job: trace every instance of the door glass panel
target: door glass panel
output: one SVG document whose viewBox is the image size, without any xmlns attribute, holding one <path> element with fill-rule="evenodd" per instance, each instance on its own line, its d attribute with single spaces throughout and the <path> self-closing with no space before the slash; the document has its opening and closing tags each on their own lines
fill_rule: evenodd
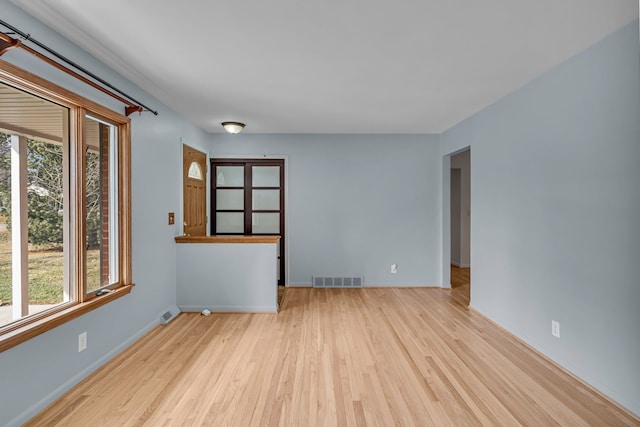
<svg viewBox="0 0 640 427">
<path fill-rule="evenodd" d="M 233 233 L 244 234 L 244 214 L 240 212 L 241 213 L 217 212 L 216 215 L 216 233 Z"/>
<path fill-rule="evenodd" d="M 244 210 L 244 190 L 217 189 L 216 192 L 216 210 Z"/>
<path fill-rule="evenodd" d="M 253 210 L 279 210 L 280 206 L 280 190 L 252 190 L 252 206 Z"/>
<path fill-rule="evenodd" d="M 280 213 L 252 213 L 252 232 L 255 234 L 270 234 L 268 233 L 279 234 L 280 232 Z"/>
<path fill-rule="evenodd" d="M 203 178 L 201 169 L 197 162 L 193 161 L 191 164 L 188 171 L 188 177 L 193 179 L 202 180 Z"/>
<path fill-rule="evenodd" d="M 216 169 L 216 185 L 221 186 L 244 187 L 244 166 L 218 166 Z"/>
<path fill-rule="evenodd" d="M 252 187 L 280 187 L 280 166 L 254 166 L 252 169 Z"/>
</svg>

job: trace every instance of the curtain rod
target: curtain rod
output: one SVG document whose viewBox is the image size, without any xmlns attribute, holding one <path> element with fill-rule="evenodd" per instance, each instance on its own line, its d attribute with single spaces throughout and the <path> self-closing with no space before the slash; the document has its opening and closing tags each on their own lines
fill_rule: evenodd
<svg viewBox="0 0 640 427">
<path fill-rule="evenodd" d="M 23 32 L 2 20 L 0 20 L 0 24 L 34 44 L 74 68 L 78 70 L 117 93 L 112 92 L 72 70 L 24 44 L 19 40 L 11 37 L 4 32 L 0 33 L 0 57 L 9 50 L 15 48 L 21 48 L 58 69 L 78 79 L 100 91 L 118 100 L 126 105 L 125 112 L 127 116 L 136 111 L 140 112 L 145 111 L 158 115 L 157 111 L 152 109 L 89 71 L 33 38 L 28 34 Z"/>
</svg>

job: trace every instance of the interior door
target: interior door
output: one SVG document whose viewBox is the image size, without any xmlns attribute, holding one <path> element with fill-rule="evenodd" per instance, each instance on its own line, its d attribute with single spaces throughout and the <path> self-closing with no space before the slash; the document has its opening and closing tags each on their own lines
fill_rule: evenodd
<svg viewBox="0 0 640 427">
<path fill-rule="evenodd" d="M 206 154 L 195 149 L 187 145 L 183 145 L 183 216 L 184 234 L 194 236 L 202 236 L 206 235 L 206 173 L 207 169 Z"/>
<path fill-rule="evenodd" d="M 285 285 L 285 239 L 284 220 L 285 216 L 284 195 L 284 160 L 278 159 L 211 159 L 212 174 L 211 179 L 211 186 L 212 234 L 275 235 L 280 236 L 278 255 L 278 285 Z"/>
</svg>

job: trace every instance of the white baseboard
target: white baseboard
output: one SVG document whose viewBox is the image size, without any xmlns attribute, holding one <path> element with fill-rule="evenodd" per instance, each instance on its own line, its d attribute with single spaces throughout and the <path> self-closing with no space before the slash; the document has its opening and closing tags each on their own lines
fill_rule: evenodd
<svg viewBox="0 0 640 427">
<path fill-rule="evenodd" d="M 34 404 L 7 423 L 6 427 L 18 427 L 24 424 L 43 410 L 61 396 L 84 379 L 117 355 L 123 351 L 160 323 L 159 320 L 155 320 L 141 329 L 129 338 L 81 371 L 68 380 Z"/>
<path fill-rule="evenodd" d="M 438 285 L 412 284 L 395 284 L 391 285 L 387 284 L 366 284 L 365 283 L 364 288 L 440 288 L 440 286 Z"/>
<path fill-rule="evenodd" d="M 425 287 L 429 288 L 434 287 L 440 288 L 442 286 L 436 285 L 427 285 L 405 284 L 396 284 L 392 285 L 386 284 L 371 284 L 365 283 L 363 287 L 365 288 L 369 287 L 376 288 L 392 288 L 396 287 L 400 288 L 415 287 Z M 287 287 L 295 287 L 308 288 L 313 286 L 309 283 L 294 283 L 296 284 L 291 284 Z M 340 287 L 335 288 L 325 288 L 328 289 L 340 289 Z M 343 288 L 346 289 L 359 289 L 357 288 Z M 324 287 L 319 289 L 325 289 Z"/>
<path fill-rule="evenodd" d="M 272 305 L 274 306 L 248 306 L 242 305 L 234 306 L 236 305 L 220 306 L 198 306 L 192 305 L 188 306 L 182 305 L 178 305 L 178 306 L 182 312 L 200 312 L 206 309 L 212 312 L 226 312 L 269 313 L 275 313 L 278 311 L 277 304 Z"/>
</svg>

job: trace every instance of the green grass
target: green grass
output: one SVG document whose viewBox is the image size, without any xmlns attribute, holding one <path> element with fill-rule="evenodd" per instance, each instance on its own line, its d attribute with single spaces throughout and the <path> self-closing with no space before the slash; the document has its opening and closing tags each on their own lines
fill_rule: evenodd
<svg viewBox="0 0 640 427">
<path fill-rule="evenodd" d="M 54 304 L 63 302 L 63 252 L 57 248 L 30 247 L 28 255 L 29 304 Z M 7 231 L 0 231 L 0 301 L 4 304 L 11 303 L 12 287 L 11 240 L 11 234 Z M 100 276 L 99 255 L 99 249 L 87 251 L 87 274 L 88 280 L 87 287 L 90 291 L 98 288 Z"/>
</svg>

